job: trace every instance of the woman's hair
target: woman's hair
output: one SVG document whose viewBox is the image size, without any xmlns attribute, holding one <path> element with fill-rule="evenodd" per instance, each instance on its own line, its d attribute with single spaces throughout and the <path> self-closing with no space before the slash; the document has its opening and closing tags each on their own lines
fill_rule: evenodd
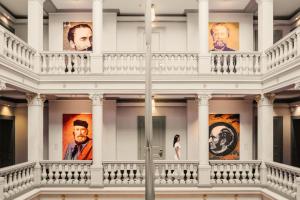
<svg viewBox="0 0 300 200">
<path fill-rule="evenodd" d="M 175 143 L 179 141 L 178 140 L 180 137 L 181 136 L 177 134 L 174 136 L 173 143 L 173 147 L 175 147 Z"/>
</svg>

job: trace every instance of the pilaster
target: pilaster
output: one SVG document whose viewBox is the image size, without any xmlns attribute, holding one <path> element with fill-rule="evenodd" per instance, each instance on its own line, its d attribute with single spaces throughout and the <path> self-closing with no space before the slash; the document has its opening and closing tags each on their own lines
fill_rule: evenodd
<svg viewBox="0 0 300 200">
<path fill-rule="evenodd" d="M 26 97 L 28 104 L 28 161 L 33 161 L 37 162 L 41 160 L 43 160 L 43 110 L 45 98 L 45 96 L 38 94 L 27 94 Z"/>
<path fill-rule="evenodd" d="M 93 163 L 91 167 L 91 186 L 94 187 L 103 187 L 103 170 L 102 155 L 103 139 L 102 141 L 103 125 L 103 94 L 98 93 L 94 93 L 89 95 L 90 100 L 91 98 L 92 104 L 92 118 L 93 140 Z"/>
<path fill-rule="evenodd" d="M 211 168 L 209 164 L 209 147 L 208 143 L 209 137 L 209 129 L 208 125 L 209 117 L 209 100 L 212 96 L 208 94 L 198 94 L 197 99 L 198 97 L 198 110 L 199 136 L 198 146 L 199 148 L 199 156 L 198 177 L 198 183 L 200 187 L 210 186 L 210 172 Z"/>
</svg>

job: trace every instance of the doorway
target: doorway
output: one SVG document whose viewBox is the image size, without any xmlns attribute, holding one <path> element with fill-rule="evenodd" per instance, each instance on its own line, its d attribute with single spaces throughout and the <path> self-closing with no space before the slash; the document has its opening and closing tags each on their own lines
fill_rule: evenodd
<svg viewBox="0 0 300 200">
<path fill-rule="evenodd" d="M 165 147 L 166 127 L 166 117 L 164 116 L 154 116 L 152 117 L 153 127 L 153 136 L 152 143 L 153 159 L 156 160 L 164 160 L 165 158 Z M 140 160 L 144 160 L 145 158 L 145 117 L 143 116 L 138 116 L 138 159 Z"/>
<path fill-rule="evenodd" d="M 0 116 L 0 164 L 0 168 L 12 165 L 15 163 L 15 151 L 14 153 L 15 145 L 15 120 L 14 116 Z"/>
<path fill-rule="evenodd" d="M 292 166 L 299 167 L 300 167 L 300 117 L 292 116 L 291 119 L 291 145 L 292 163 L 291 161 Z"/>
<path fill-rule="evenodd" d="M 281 116 L 275 116 L 273 119 L 273 160 L 276 162 L 283 163 L 283 117 Z"/>
</svg>

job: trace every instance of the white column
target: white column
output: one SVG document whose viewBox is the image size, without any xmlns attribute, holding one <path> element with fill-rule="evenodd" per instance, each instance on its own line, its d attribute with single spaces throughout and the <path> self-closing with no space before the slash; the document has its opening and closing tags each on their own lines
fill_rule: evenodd
<svg viewBox="0 0 300 200">
<path fill-rule="evenodd" d="M 258 104 L 258 156 L 258 160 L 269 161 L 273 161 L 273 102 L 275 98 L 275 95 L 271 94 L 267 94 L 263 95 L 260 95 L 256 100 Z"/>
<path fill-rule="evenodd" d="M 103 0 L 93 0 L 93 53 L 91 56 L 91 69 L 92 73 L 102 73 L 103 71 L 102 53 L 103 41 Z"/>
<path fill-rule="evenodd" d="M 258 4 L 258 49 L 259 51 L 263 51 L 267 49 L 273 45 L 273 0 L 256 0 Z"/>
<path fill-rule="evenodd" d="M 43 8 L 43 4 L 45 0 L 28 0 L 28 44 L 34 48 L 39 51 L 42 51 L 43 49 L 43 12 L 44 12 Z"/>
<path fill-rule="evenodd" d="M 102 150 L 103 144 L 102 140 L 103 130 L 103 95 L 101 94 L 92 94 L 88 97 L 91 99 L 92 103 L 92 124 L 93 136 L 92 134 L 93 140 L 93 163 L 91 169 L 91 186 L 103 186 L 103 173 L 102 154 Z"/>
<path fill-rule="evenodd" d="M 198 71 L 199 73 L 204 74 L 210 73 L 210 57 L 209 53 L 208 36 L 209 16 L 209 0 L 198 0 L 198 30 L 199 40 L 198 49 L 199 47 Z"/>
<path fill-rule="evenodd" d="M 43 113 L 45 97 L 41 95 L 37 95 L 29 94 L 31 95 L 27 95 L 28 107 L 28 161 L 38 161 L 43 160 Z"/>
<path fill-rule="evenodd" d="M 209 4 L 208 0 L 198 0 L 198 20 L 199 38 L 199 54 L 202 55 L 207 55 L 209 51 L 208 40 L 208 35 L 209 17 Z"/>
<path fill-rule="evenodd" d="M 209 128 L 208 124 L 209 120 L 209 100 L 212 96 L 205 94 L 199 94 L 198 97 L 198 111 L 199 135 L 198 139 L 199 139 L 198 145 L 199 159 L 198 176 L 199 186 L 208 186 L 210 183 L 210 175 L 209 154 L 209 147 L 208 143 L 209 137 Z"/>
<path fill-rule="evenodd" d="M 273 102 L 275 98 L 275 94 L 263 94 L 265 95 L 260 95 L 256 97 L 257 106 L 258 110 L 258 115 L 257 119 L 258 125 L 258 146 L 257 150 L 258 154 L 258 160 L 262 160 L 261 170 L 260 168 L 261 183 L 264 185 L 268 184 L 267 183 L 267 170 L 266 166 L 264 162 L 268 162 L 273 161 Z"/>
</svg>

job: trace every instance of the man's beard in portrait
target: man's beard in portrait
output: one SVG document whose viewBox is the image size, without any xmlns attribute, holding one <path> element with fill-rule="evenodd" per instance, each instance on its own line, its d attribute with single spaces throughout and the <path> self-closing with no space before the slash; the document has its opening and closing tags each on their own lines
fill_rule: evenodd
<svg viewBox="0 0 300 200">
<path fill-rule="evenodd" d="M 77 144 L 81 144 L 86 142 L 87 138 L 87 136 L 85 135 L 80 134 L 80 135 L 75 138 L 75 143 Z"/>
<path fill-rule="evenodd" d="M 214 48 L 217 49 L 222 49 L 226 47 L 226 45 L 223 41 L 219 41 L 219 40 L 214 43 Z"/>
</svg>

